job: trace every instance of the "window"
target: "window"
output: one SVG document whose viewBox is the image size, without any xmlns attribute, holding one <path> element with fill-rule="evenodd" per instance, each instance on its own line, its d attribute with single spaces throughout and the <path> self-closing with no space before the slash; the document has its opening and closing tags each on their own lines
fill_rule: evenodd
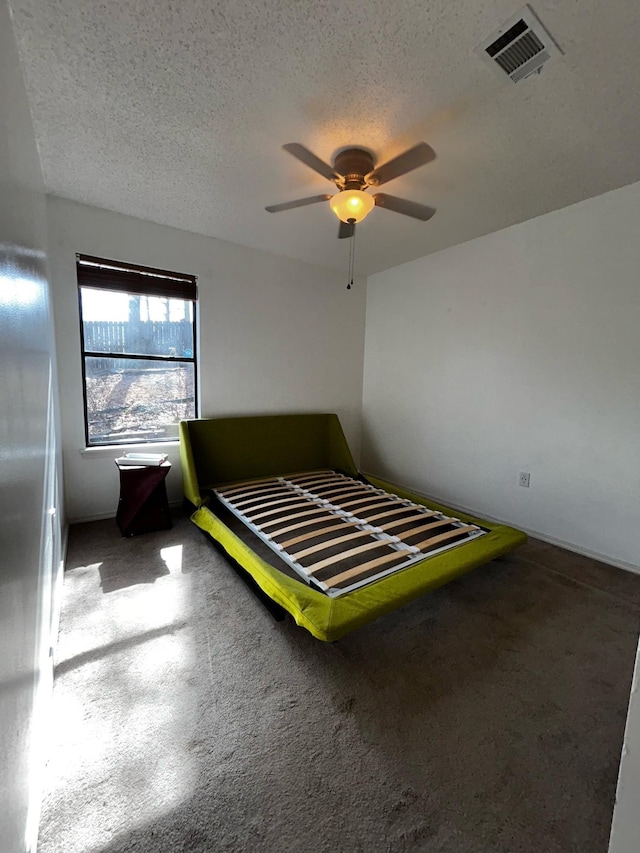
<svg viewBox="0 0 640 853">
<path fill-rule="evenodd" d="M 80 309 L 86 442 L 88 446 L 166 441 L 178 439 L 178 421 L 197 416 L 197 376 L 195 326 L 197 279 L 193 276 L 125 264 L 77 254 L 77 269 Z"/>
</svg>

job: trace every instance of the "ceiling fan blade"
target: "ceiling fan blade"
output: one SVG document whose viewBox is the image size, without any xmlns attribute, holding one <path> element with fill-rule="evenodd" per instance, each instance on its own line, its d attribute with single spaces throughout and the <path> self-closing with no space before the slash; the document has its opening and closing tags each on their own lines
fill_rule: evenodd
<svg viewBox="0 0 640 853">
<path fill-rule="evenodd" d="M 282 203 L 265 207 L 265 210 L 269 212 L 278 212 L 304 206 L 311 204 L 328 200 L 332 197 L 329 193 L 315 196 Z"/>
<path fill-rule="evenodd" d="M 421 142 L 381 166 L 376 168 L 364 178 L 369 185 L 376 186 L 384 184 L 434 160 L 436 156 L 435 152 L 426 142 Z"/>
<path fill-rule="evenodd" d="M 434 208 L 411 201 L 383 193 L 378 193 L 373 196 L 376 205 L 401 214 L 424 221 L 428 221 L 436 212 Z"/>
<path fill-rule="evenodd" d="M 330 181 L 334 181 L 338 176 L 335 172 L 332 167 L 323 161 L 301 144 L 297 143 L 289 143 L 282 146 L 284 150 L 288 152 L 315 171 Z"/>
<path fill-rule="evenodd" d="M 341 221 L 339 225 L 338 238 L 341 239 L 350 238 L 355 232 L 355 227 L 356 223 L 352 222 L 346 223 Z"/>
</svg>

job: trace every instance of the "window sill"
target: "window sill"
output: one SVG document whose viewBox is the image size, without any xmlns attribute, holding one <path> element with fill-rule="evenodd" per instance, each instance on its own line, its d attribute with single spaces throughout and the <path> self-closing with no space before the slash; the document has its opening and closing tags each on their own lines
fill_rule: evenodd
<svg viewBox="0 0 640 853">
<path fill-rule="evenodd" d="M 127 452 L 147 452 L 151 453 L 156 452 L 170 452 L 179 448 L 179 440 L 172 440 L 170 441 L 134 444 L 118 444 L 79 448 L 79 453 L 83 458 L 90 459 L 96 459 L 120 456 Z"/>
</svg>

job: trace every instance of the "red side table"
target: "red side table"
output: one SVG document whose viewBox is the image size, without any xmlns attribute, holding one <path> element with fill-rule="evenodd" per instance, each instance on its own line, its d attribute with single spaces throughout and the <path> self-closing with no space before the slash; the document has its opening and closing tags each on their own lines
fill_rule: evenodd
<svg viewBox="0 0 640 853">
<path fill-rule="evenodd" d="M 117 463 L 120 479 L 120 494 L 116 517 L 116 522 L 123 536 L 130 536 L 170 528 L 172 524 L 166 490 L 165 479 L 171 467 L 171 462 L 165 462 L 158 466 L 122 466 Z"/>
</svg>

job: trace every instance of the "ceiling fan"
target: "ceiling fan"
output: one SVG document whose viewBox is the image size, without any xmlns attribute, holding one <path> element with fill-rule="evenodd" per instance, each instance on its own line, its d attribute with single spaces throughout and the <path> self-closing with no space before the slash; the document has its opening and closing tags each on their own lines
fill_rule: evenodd
<svg viewBox="0 0 640 853">
<path fill-rule="evenodd" d="M 338 235 L 339 239 L 351 237 L 355 230 L 356 223 L 362 221 L 375 205 L 423 221 L 429 220 L 436 212 L 434 208 L 384 193 L 367 194 L 367 188 L 380 186 L 434 160 L 436 155 L 433 149 L 422 141 L 380 167 L 376 167 L 370 151 L 359 148 L 346 148 L 337 154 L 332 167 L 299 143 L 284 144 L 283 148 L 306 165 L 334 183 L 340 191 L 334 195 L 323 194 L 265 207 L 267 212 L 278 212 L 328 200 L 331 208 L 341 221 Z"/>
</svg>

